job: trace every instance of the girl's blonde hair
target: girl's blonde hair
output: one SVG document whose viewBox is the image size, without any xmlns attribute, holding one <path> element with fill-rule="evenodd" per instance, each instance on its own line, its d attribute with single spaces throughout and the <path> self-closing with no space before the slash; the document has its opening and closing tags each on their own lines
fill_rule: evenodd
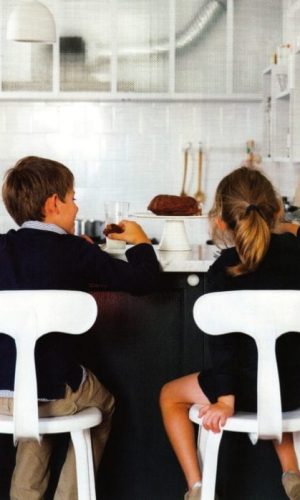
<svg viewBox="0 0 300 500">
<path fill-rule="evenodd" d="M 280 212 L 282 205 L 280 198 L 270 182 L 261 172 L 246 167 L 242 167 L 235 170 L 221 180 L 217 188 L 213 207 L 209 213 L 212 231 L 212 238 L 217 243 L 234 244 L 240 259 L 239 264 L 228 268 L 228 273 L 233 276 L 244 274 L 255 270 L 267 252 L 270 242 L 271 232 L 275 225 L 276 215 Z M 226 223 L 227 230 L 221 231 L 218 223 L 220 219 Z"/>
</svg>

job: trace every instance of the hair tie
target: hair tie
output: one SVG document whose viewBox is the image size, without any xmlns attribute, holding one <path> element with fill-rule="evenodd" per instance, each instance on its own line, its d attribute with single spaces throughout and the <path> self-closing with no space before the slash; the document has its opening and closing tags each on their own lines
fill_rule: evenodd
<svg viewBox="0 0 300 500">
<path fill-rule="evenodd" d="M 260 210 L 258 206 L 254 204 L 249 204 L 246 209 L 245 212 L 246 216 L 247 215 L 252 211 L 256 211 L 260 214 L 258 215 L 262 215 Z"/>
</svg>

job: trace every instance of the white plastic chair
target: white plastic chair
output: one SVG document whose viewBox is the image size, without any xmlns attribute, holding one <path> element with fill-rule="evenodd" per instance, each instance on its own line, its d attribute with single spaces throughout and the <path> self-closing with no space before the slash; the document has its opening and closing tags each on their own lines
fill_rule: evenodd
<svg viewBox="0 0 300 500">
<path fill-rule="evenodd" d="M 200 405 L 195 404 L 190 409 L 189 416 L 192 421 L 199 425 L 198 442 L 199 461 L 203 472 L 203 480 L 201 500 L 213 500 L 215 495 L 215 489 L 218 455 L 219 447 L 223 431 L 243 432 L 248 433 L 253 445 L 260 439 L 273 439 L 281 441 L 282 432 L 293 432 L 295 447 L 299 463 L 300 453 L 300 409 L 282 413 L 280 389 L 275 350 L 276 339 L 283 334 L 291 331 L 300 332 L 300 291 L 290 290 L 264 290 L 254 291 L 246 290 L 242 291 L 216 292 L 201 296 L 194 305 L 194 318 L 197 325 L 202 331 L 212 335 L 219 335 L 234 332 L 246 333 L 254 338 L 258 349 L 257 408 L 257 414 L 237 412 L 233 417 L 229 418 L 220 433 L 215 434 L 201 427 L 202 422 L 199 416 Z"/>
<path fill-rule="evenodd" d="M 78 494 L 79 500 L 96 500 L 92 451 L 90 433 L 90 428 L 99 424 L 103 416 L 98 408 L 89 408 L 72 415 L 58 417 L 38 418 L 37 389 L 34 352 L 36 341 L 45 334 L 51 332 L 62 332 L 72 334 L 80 334 L 88 330 L 93 324 L 97 315 L 97 306 L 93 297 L 87 293 L 76 291 L 48 290 L 25 291 L 0 291 L 0 332 L 10 335 L 15 340 L 17 354 L 14 391 L 14 409 L 13 416 L 0 415 L 0 433 L 13 434 L 15 443 L 22 438 L 40 440 L 40 435 L 70 432 L 75 452 Z"/>
</svg>

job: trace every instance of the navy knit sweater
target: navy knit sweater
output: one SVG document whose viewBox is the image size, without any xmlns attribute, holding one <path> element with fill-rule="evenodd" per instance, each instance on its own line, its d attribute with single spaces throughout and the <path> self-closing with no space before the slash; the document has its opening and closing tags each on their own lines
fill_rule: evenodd
<svg viewBox="0 0 300 500">
<path fill-rule="evenodd" d="M 218 336 L 208 336 L 212 361 L 212 368 L 201 372 L 199 379 L 201 387 L 212 402 L 216 401 L 219 396 L 230 394 L 234 394 L 236 399 L 236 410 L 249 411 L 256 411 L 257 359 L 257 349 L 253 339 L 240 333 Z M 272 235 L 270 245 L 266 255 L 260 265 L 254 272 L 234 277 L 230 276 L 227 272 L 227 267 L 239 263 L 239 258 L 235 248 L 226 249 L 210 268 L 207 279 L 207 288 L 208 292 L 251 289 L 300 289 L 300 229 L 296 237 L 291 234 Z M 276 350 L 281 388 L 282 407 L 286 411 L 300 407 L 299 375 L 300 371 L 300 335 L 291 332 L 277 340 Z M 283 309 L 282 314 L 286 313 Z"/>
<path fill-rule="evenodd" d="M 100 249 L 98 245 L 89 243 L 83 239 L 76 236 L 35 229 L 23 228 L 16 231 L 12 230 L 0 236 L 0 290 L 31 289 L 63 289 L 87 291 L 92 283 L 108 290 L 120 290 L 132 293 L 143 293 L 155 289 L 159 271 L 159 265 L 152 246 L 147 244 L 139 244 L 129 249 L 126 253 L 128 262 L 113 258 Z M 72 336 L 58 333 L 46 335 L 39 340 L 36 347 L 36 357 L 39 398 L 55 399 L 64 397 L 66 383 L 75 391 L 82 380 L 82 370 L 77 362 L 75 349 L 73 347 Z M 0 390 L 14 390 L 15 349 L 13 340 L 6 335 L 0 333 Z"/>
</svg>

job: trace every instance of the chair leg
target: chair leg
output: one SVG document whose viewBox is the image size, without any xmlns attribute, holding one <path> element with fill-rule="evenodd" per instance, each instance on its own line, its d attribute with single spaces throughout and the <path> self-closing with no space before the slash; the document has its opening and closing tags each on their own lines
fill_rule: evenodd
<svg viewBox="0 0 300 500">
<path fill-rule="evenodd" d="M 203 470 L 203 465 L 206 447 L 208 432 L 205 428 L 200 425 L 199 426 L 198 434 L 197 447 L 198 459 L 200 466 L 201 470 Z"/>
<path fill-rule="evenodd" d="M 89 482 L 90 496 L 91 500 L 96 500 L 95 481 L 94 464 L 92 448 L 91 439 L 90 429 L 85 429 L 84 432 L 84 436 L 86 444 L 88 461 L 89 478 Z"/>
<path fill-rule="evenodd" d="M 217 471 L 218 456 L 219 448 L 223 432 L 216 433 L 216 434 L 210 431 L 207 434 L 207 439 L 205 448 L 205 452 L 203 456 L 203 461 L 204 465 L 203 470 L 202 488 L 201 495 L 201 500 L 214 500 L 215 496 L 216 477 Z"/>
<path fill-rule="evenodd" d="M 89 429 L 82 431 L 75 431 L 71 433 L 71 438 L 73 443 L 76 461 L 77 486 L 78 492 L 78 500 L 96 500 L 94 473 L 92 451 L 90 433 Z"/>
</svg>

